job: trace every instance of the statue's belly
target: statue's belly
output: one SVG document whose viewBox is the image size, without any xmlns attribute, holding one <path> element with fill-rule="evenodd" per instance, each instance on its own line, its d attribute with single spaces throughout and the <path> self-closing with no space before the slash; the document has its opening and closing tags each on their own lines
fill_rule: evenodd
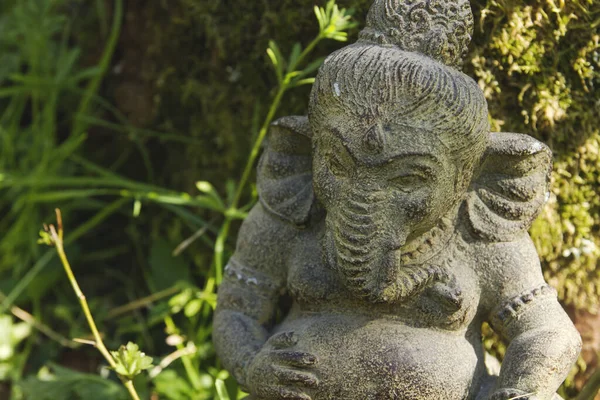
<svg viewBox="0 0 600 400">
<path fill-rule="evenodd" d="M 456 400 L 472 398 L 483 369 L 481 360 L 476 349 L 480 347 L 469 342 L 464 333 L 409 327 L 397 321 L 382 319 L 373 320 L 363 316 L 351 316 L 336 314 L 314 314 L 285 321 L 277 331 L 294 331 L 299 340 L 294 350 L 309 352 L 317 356 L 319 361 L 315 370 L 320 382 L 316 389 L 306 390 L 313 400 L 328 399 L 364 400 L 369 399 L 385 400 L 389 399 Z"/>
</svg>

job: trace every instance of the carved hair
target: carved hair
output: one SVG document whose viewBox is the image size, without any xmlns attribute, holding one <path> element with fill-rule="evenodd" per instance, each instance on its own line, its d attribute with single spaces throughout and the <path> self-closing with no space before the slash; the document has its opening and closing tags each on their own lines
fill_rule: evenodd
<svg viewBox="0 0 600 400">
<path fill-rule="evenodd" d="M 440 140 L 448 147 L 458 166 L 465 174 L 470 174 L 485 150 L 489 137 L 489 126 L 486 100 L 476 82 L 458 70 L 453 69 L 420 54 L 403 51 L 396 47 L 359 43 L 341 49 L 329 56 L 319 71 L 311 94 L 309 117 L 315 135 L 319 134 L 319 126 L 333 113 L 337 112 L 360 119 L 374 119 L 381 115 L 392 116 L 396 122 L 404 119 L 409 126 L 437 133 Z M 469 179 L 460 179 L 468 184 Z"/>
<path fill-rule="evenodd" d="M 449 66 L 460 68 L 470 42 L 474 23 L 469 1 L 464 0 L 375 0 L 367 18 L 367 25 L 360 35 L 361 40 L 382 45 L 395 45 L 403 50 L 424 54 Z"/>
</svg>

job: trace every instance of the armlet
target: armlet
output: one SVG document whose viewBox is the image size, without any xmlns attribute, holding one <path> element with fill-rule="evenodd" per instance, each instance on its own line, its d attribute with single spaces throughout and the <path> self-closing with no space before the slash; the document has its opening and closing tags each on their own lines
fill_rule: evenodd
<svg viewBox="0 0 600 400">
<path fill-rule="evenodd" d="M 513 298 L 505 302 L 495 309 L 492 315 L 492 324 L 495 326 L 505 327 L 509 325 L 514 321 L 519 319 L 522 314 L 535 304 L 537 304 L 544 299 L 556 299 L 557 295 L 556 290 L 549 285 L 545 283 L 535 288 L 525 291 Z"/>
<path fill-rule="evenodd" d="M 268 294 L 280 292 L 279 285 L 270 277 L 260 272 L 245 266 L 232 257 L 229 261 L 224 270 L 226 280 L 237 286 L 244 287 L 252 290 L 256 290 Z"/>
<path fill-rule="evenodd" d="M 233 258 L 231 258 L 225 269 L 224 280 L 223 284 L 219 287 L 219 307 L 226 308 L 232 310 L 238 311 L 256 320 L 263 325 L 269 325 L 276 313 L 279 296 L 283 293 L 283 287 L 268 276 L 255 270 L 245 266 Z"/>
</svg>

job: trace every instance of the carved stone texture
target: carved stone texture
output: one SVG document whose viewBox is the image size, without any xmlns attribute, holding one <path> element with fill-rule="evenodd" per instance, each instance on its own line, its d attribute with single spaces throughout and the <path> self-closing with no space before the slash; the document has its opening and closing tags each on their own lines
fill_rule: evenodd
<svg viewBox="0 0 600 400">
<path fill-rule="evenodd" d="M 536 252 L 527 231 L 546 201 L 553 155 L 545 145 L 524 134 L 489 132 L 487 103 L 476 82 L 458 70 L 473 24 L 468 1 L 424 0 L 376 0 L 360 40 L 330 55 L 321 67 L 311 94 L 308 117 L 285 117 L 274 123 L 258 169 L 259 200 L 240 230 L 236 251 L 228 265 L 215 316 L 214 343 L 223 363 L 254 399 L 382 399 L 551 399 L 580 352 L 580 336 L 556 299 L 556 292 L 545 283 Z M 481 340 L 481 325 L 486 321 L 510 343 L 498 376 L 487 371 Z"/>
<path fill-rule="evenodd" d="M 367 17 L 367 26 L 360 34 L 360 39 L 383 45 L 395 45 L 403 50 L 421 53 L 451 66 L 460 67 L 467 52 L 473 30 L 474 21 L 469 2 L 452 0 L 376 0 Z"/>
</svg>

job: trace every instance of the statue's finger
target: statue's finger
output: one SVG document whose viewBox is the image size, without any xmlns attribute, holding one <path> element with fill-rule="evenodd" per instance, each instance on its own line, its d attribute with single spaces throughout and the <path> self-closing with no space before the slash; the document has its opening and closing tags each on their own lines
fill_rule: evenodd
<svg viewBox="0 0 600 400">
<path fill-rule="evenodd" d="M 310 387 L 314 387 L 318 386 L 319 382 L 318 378 L 314 374 L 302 371 L 300 371 L 279 367 L 274 367 L 274 374 L 280 382 L 284 384 L 288 383 L 295 384 L 300 384 L 304 386 Z"/>
<path fill-rule="evenodd" d="M 289 366 L 302 368 L 303 367 L 309 367 L 314 366 L 317 362 L 317 357 L 309 353 L 297 351 L 276 351 L 275 353 L 276 357 L 280 363 Z"/>
<path fill-rule="evenodd" d="M 282 387 L 278 387 L 274 390 L 276 390 L 276 394 L 278 399 L 293 400 L 313 400 L 310 396 L 298 390 L 290 388 Z"/>
<path fill-rule="evenodd" d="M 281 349 L 288 348 L 292 347 L 296 345 L 298 341 L 298 337 L 293 333 L 295 332 L 283 332 L 273 335 L 267 342 L 276 349 Z"/>
</svg>

